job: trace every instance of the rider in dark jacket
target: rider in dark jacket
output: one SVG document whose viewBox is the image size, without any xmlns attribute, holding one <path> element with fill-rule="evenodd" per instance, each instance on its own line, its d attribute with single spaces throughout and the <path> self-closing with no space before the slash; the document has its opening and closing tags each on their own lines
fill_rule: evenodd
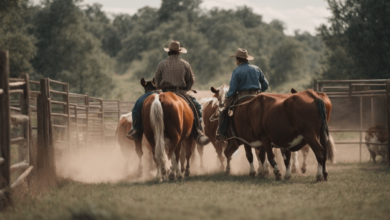
<svg viewBox="0 0 390 220">
<path fill-rule="evenodd" d="M 239 66 L 233 71 L 229 90 L 227 94 L 225 103 L 231 103 L 231 101 L 236 94 L 237 93 L 247 91 L 256 93 L 259 92 L 265 92 L 268 88 L 268 82 L 260 68 L 254 65 L 249 64 L 248 60 L 253 60 L 254 58 L 248 54 L 248 52 L 246 49 L 238 48 L 236 54 L 229 57 L 236 57 L 236 64 Z M 226 106 L 224 111 L 220 115 L 220 123 L 218 133 L 216 137 L 217 141 L 224 141 L 227 137 L 227 118 L 226 114 L 228 105 Z"/>
</svg>

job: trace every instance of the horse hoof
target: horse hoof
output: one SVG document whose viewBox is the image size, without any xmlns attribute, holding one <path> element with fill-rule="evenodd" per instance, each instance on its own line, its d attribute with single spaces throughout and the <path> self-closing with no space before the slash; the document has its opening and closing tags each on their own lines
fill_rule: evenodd
<svg viewBox="0 0 390 220">
<path fill-rule="evenodd" d="M 302 173 L 305 173 L 306 172 L 306 168 L 301 167 L 303 168 L 301 168 Z"/>
<path fill-rule="evenodd" d="M 190 173 L 189 169 L 188 171 L 187 169 L 185 172 L 185 177 L 189 177 Z"/>
<path fill-rule="evenodd" d="M 170 181 L 174 181 L 175 180 L 175 176 L 173 172 L 172 171 L 169 175 L 169 179 Z"/>
<path fill-rule="evenodd" d="M 321 182 L 325 180 L 324 177 L 325 176 L 320 175 L 316 177 L 316 181 L 319 182 Z"/>
<path fill-rule="evenodd" d="M 291 175 L 287 175 L 289 176 L 285 176 L 284 179 L 287 180 L 291 179 Z"/>
<path fill-rule="evenodd" d="M 324 180 L 327 181 L 328 179 L 328 173 L 326 172 L 324 172 Z"/>
<path fill-rule="evenodd" d="M 277 173 L 276 172 L 275 177 L 277 181 L 281 180 L 282 176 L 280 172 L 278 170 Z"/>
<path fill-rule="evenodd" d="M 297 173 L 297 169 L 294 167 L 291 169 L 291 173 L 295 173 L 293 174 Z"/>
<path fill-rule="evenodd" d="M 255 177 L 256 176 L 256 172 L 250 172 L 249 175 L 251 177 Z"/>
<path fill-rule="evenodd" d="M 139 178 L 142 177 L 143 173 L 142 169 L 141 171 L 140 169 L 137 173 L 137 177 Z"/>
</svg>

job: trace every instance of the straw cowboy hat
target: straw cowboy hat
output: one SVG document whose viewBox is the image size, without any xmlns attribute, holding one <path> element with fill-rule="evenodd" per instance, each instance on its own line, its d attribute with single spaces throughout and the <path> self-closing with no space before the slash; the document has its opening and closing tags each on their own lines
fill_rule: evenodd
<svg viewBox="0 0 390 220">
<path fill-rule="evenodd" d="M 179 41 L 176 41 L 174 40 L 170 43 L 169 48 L 164 48 L 164 49 L 167 53 L 170 49 L 172 51 L 176 51 L 180 53 L 187 53 L 187 52 L 186 48 L 182 47 L 180 47 L 180 45 Z"/>
<path fill-rule="evenodd" d="M 231 57 L 236 57 L 245 59 L 249 60 L 253 60 L 254 58 L 254 57 L 249 55 L 247 50 L 242 48 L 238 48 L 235 55 L 228 56 Z"/>
</svg>

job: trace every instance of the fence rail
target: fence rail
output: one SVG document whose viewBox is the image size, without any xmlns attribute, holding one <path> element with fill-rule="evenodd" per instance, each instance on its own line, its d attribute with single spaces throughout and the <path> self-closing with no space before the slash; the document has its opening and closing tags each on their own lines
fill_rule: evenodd
<svg viewBox="0 0 390 220">
<path fill-rule="evenodd" d="M 105 100 L 85 94 L 70 93 L 69 83 L 46 78 L 39 81 L 29 80 L 28 74 L 22 74 L 21 78 L 9 78 L 9 61 L 8 52 L 0 50 L 0 209 L 5 209 L 7 205 L 12 203 L 11 192 L 32 176 L 40 184 L 52 184 L 56 176 L 54 156 L 54 151 L 67 151 L 95 145 L 103 146 L 106 139 L 115 136 L 115 129 L 121 114 L 128 113 L 133 106 L 133 102 L 114 100 Z M 11 164 L 11 146 L 17 145 L 18 153 L 18 162 Z M 11 138 L 11 125 L 20 127 L 20 136 Z M 11 173 L 20 174 L 13 183 L 9 182 Z M 37 144 L 33 146 L 31 138 L 35 132 Z"/>
</svg>

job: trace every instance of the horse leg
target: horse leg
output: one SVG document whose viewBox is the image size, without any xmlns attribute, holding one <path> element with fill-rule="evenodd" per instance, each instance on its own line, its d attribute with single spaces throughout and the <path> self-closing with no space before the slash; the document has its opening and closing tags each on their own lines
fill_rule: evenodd
<svg viewBox="0 0 390 220">
<path fill-rule="evenodd" d="M 197 144 L 197 150 L 199 154 L 200 160 L 200 169 L 203 170 L 204 170 L 203 159 L 203 155 L 204 145 Z"/>
<path fill-rule="evenodd" d="M 182 143 L 181 151 L 180 153 L 180 157 L 181 169 L 182 167 L 181 171 L 182 173 L 185 172 L 184 166 L 185 168 L 186 154 L 186 147 L 182 145 L 185 143 Z"/>
<path fill-rule="evenodd" d="M 254 168 L 253 161 L 253 157 L 252 150 L 251 146 L 250 146 L 246 144 L 244 145 L 247 159 L 250 165 L 250 167 L 249 176 L 254 177 L 256 174 L 256 172 Z"/>
<path fill-rule="evenodd" d="M 181 169 L 181 165 L 179 160 L 180 158 L 180 154 L 181 146 L 177 146 L 179 147 L 176 147 L 173 154 L 172 153 L 171 161 L 172 165 L 170 174 L 169 175 L 169 179 L 173 181 L 173 180 L 180 179 L 182 177 L 180 169 Z"/>
<path fill-rule="evenodd" d="M 323 174 L 327 172 L 326 171 L 326 167 L 323 167 L 324 161 L 324 148 L 317 139 L 315 134 L 310 134 L 312 135 L 303 135 L 305 139 L 314 153 L 316 157 L 318 164 L 318 168 L 316 177 L 317 181 L 321 181 L 325 180 L 326 173 L 325 175 Z"/>
<path fill-rule="evenodd" d="M 298 168 L 299 166 L 298 155 L 298 151 L 294 152 L 291 152 L 292 160 L 292 165 L 291 172 L 293 173 L 297 173 Z"/>
<path fill-rule="evenodd" d="M 135 149 L 139 159 L 138 167 L 138 171 L 137 176 L 140 177 L 141 177 L 143 173 L 142 158 L 143 154 L 142 145 L 142 138 L 138 139 L 140 140 L 135 141 L 136 147 L 136 149 Z"/>
<path fill-rule="evenodd" d="M 281 180 L 282 175 L 281 174 L 277 164 L 275 160 L 275 156 L 272 149 L 271 143 L 269 139 L 265 137 L 262 142 L 265 149 L 266 150 L 269 163 L 270 163 L 274 170 L 274 174 L 277 181 L 280 180 Z"/>
<path fill-rule="evenodd" d="M 259 151 L 258 149 L 258 155 L 257 153 L 259 164 L 258 170 L 258 174 L 260 177 L 264 177 L 269 175 L 269 163 L 267 159 L 266 161 L 266 152 L 264 148 L 265 147 L 260 147 Z"/>
<path fill-rule="evenodd" d="M 230 163 L 232 154 L 237 150 L 239 146 L 237 142 L 235 140 L 231 140 L 227 142 L 229 143 L 228 144 L 224 152 L 227 161 L 226 170 L 226 174 L 229 174 L 230 172 Z"/>
<path fill-rule="evenodd" d="M 218 156 L 218 158 L 220 162 L 220 168 L 222 172 L 224 169 L 224 161 L 225 159 L 222 153 L 223 151 L 224 142 L 220 142 L 216 143 L 214 140 L 212 143 L 215 148 L 216 152 Z"/>
<path fill-rule="evenodd" d="M 191 156 L 196 144 L 192 137 L 190 137 L 185 140 L 186 152 L 186 157 L 187 163 L 185 172 L 185 176 L 188 177 L 190 174 L 190 160 Z"/>
<path fill-rule="evenodd" d="M 287 180 L 291 178 L 291 166 L 290 162 L 291 156 L 291 151 L 286 149 L 283 153 L 285 158 L 284 161 L 286 169 L 285 178 Z"/>
<path fill-rule="evenodd" d="M 302 173 L 305 173 L 307 169 L 306 166 L 307 168 L 307 158 L 310 148 L 309 146 L 305 145 L 301 150 L 303 157 L 303 161 L 301 169 Z"/>
</svg>

